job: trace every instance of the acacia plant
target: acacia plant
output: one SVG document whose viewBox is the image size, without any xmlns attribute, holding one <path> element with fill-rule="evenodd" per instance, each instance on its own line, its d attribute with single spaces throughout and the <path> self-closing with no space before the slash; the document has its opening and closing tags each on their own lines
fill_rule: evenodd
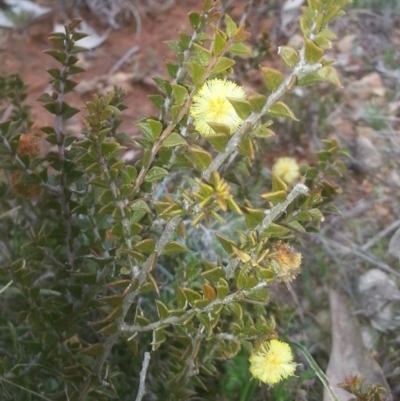
<svg viewBox="0 0 400 401">
<path fill-rule="evenodd" d="M 260 66 L 266 86 L 262 93 L 250 93 L 231 79 L 236 57 L 251 57 L 251 52 L 245 43 L 250 35 L 219 9 L 217 2 L 205 1 L 202 13 L 189 13 L 191 33 L 179 33 L 179 40 L 166 43 L 176 54 L 176 60 L 166 62 L 169 79 L 154 78 L 163 94 L 149 96 L 158 112 L 136 123 L 144 135 L 130 139 L 120 131 L 125 95 L 118 89 L 86 104 L 84 130 L 78 135 L 69 134 L 64 123 L 80 111 L 65 100 L 77 84 L 71 77 L 83 71 L 77 64 L 77 54 L 85 50 L 75 44 L 85 35 L 77 31 L 78 19 L 65 26 L 65 32 L 50 34 L 51 49 L 44 52 L 59 62 L 59 68 L 49 68 L 52 90 L 39 98 L 48 112 L 54 115 L 54 126 L 41 127 L 31 122 L 28 105 L 24 105 L 26 87 L 18 76 L 1 77 L 0 176 L 1 318 L 0 390 L 2 400 L 81 400 L 140 399 L 180 400 L 199 394 L 213 400 L 222 361 L 233 357 L 241 350 L 248 355 L 253 376 L 271 385 L 295 373 L 296 367 L 289 344 L 277 339 L 279 330 L 266 310 L 271 283 L 288 282 L 300 273 L 301 256 L 292 245 L 303 231 L 316 231 L 325 214 L 331 211 L 329 203 L 338 190 L 333 177 L 342 175 L 344 167 L 336 141 L 325 141 L 326 148 L 318 153 L 318 163 L 300 168 L 301 178 L 293 182 L 300 171 L 291 159 L 284 159 L 259 197 L 245 199 L 241 187 L 246 186 L 256 154 L 270 144 L 274 118 L 296 119 L 289 106 L 280 99 L 296 85 L 303 86 L 325 81 L 340 84 L 332 61 L 323 58 L 335 36 L 327 24 L 342 13 L 347 0 L 309 0 L 299 21 L 304 40 L 301 49 L 283 46 L 278 51 L 286 67 L 284 72 Z M 202 230 L 211 231 L 215 252 L 189 247 Z M 133 166 L 119 157 L 129 147 L 141 148 L 141 159 Z M 235 228 L 227 234 L 223 229 L 228 223 Z"/>
</svg>

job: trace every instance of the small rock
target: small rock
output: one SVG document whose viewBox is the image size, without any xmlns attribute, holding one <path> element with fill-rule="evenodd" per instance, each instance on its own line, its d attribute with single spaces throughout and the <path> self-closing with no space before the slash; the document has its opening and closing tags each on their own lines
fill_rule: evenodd
<svg viewBox="0 0 400 401">
<path fill-rule="evenodd" d="M 366 100 L 374 96 L 383 97 L 386 92 L 382 82 L 382 80 L 379 74 L 374 72 L 365 76 L 359 80 L 352 83 L 348 88 L 349 92 L 355 95 L 359 99 Z"/>
<path fill-rule="evenodd" d="M 347 53 L 351 52 L 354 47 L 354 42 L 357 36 L 358 35 L 353 34 L 349 34 L 345 36 L 342 39 L 337 42 L 337 46 L 336 44 L 338 50 L 343 53 Z"/>
<path fill-rule="evenodd" d="M 377 169 L 382 166 L 382 159 L 381 155 L 369 138 L 365 136 L 358 136 L 356 139 L 356 158 L 360 163 L 364 169 L 368 171 Z"/>
</svg>

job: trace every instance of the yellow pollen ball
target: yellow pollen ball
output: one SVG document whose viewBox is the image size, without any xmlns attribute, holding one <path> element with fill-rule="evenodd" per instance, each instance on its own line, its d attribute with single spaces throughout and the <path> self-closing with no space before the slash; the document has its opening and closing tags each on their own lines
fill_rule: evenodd
<svg viewBox="0 0 400 401">
<path fill-rule="evenodd" d="M 250 371 L 254 377 L 265 383 L 273 385 L 286 378 L 293 375 L 297 366 L 293 361 L 293 357 L 292 352 L 288 344 L 275 339 L 274 339 L 266 343 L 261 344 L 259 348 L 254 351 L 249 360 L 250 362 Z"/>
<path fill-rule="evenodd" d="M 237 114 L 234 108 L 227 98 L 245 100 L 245 93 L 242 87 L 231 81 L 219 79 L 213 79 L 205 82 L 201 88 L 193 98 L 193 102 L 190 110 L 190 114 L 194 120 L 194 125 L 196 130 L 203 135 L 211 135 L 215 133 L 208 123 L 215 123 L 224 125 L 228 127 L 231 135 L 235 132 L 243 121 Z"/>
<path fill-rule="evenodd" d="M 272 168 L 276 175 L 280 177 L 284 181 L 288 184 L 290 184 L 296 179 L 300 176 L 299 166 L 295 159 L 288 157 L 283 157 L 278 159 Z"/>
</svg>

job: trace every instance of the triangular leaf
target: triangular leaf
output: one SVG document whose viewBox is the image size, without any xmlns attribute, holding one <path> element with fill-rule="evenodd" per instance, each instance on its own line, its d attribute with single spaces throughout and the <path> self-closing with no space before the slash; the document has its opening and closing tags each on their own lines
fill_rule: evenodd
<svg viewBox="0 0 400 401">
<path fill-rule="evenodd" d="M 270 116 L 277 117 L 288 118 L 293 120 L 298 121 L 294 114 L 293 113 L 290 109 L 285 103 L 279 101 L 277 102 L 271 106 L 267 112 Z"/>
<path fill-rule="evenodd" d="M 187 247 L 180 243 L 175 241 L 171 241 L 165 246 L 161 254 L 168 255 L 187 252 L 191 251 L 187 248 Z"/>
<path fill-rule="evenodd" d="M 284 80 L 284 75 L 279 71 L 278 70 L 267 67 L 262 67 L 262 71 L 264 79 L 265 82 L 268 89 L 273 92 L 277 90 Z"/>
</svg>

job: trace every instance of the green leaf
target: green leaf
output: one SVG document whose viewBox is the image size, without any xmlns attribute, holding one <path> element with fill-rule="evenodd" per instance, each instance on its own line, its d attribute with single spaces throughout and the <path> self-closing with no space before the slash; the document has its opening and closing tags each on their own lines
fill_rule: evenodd
<svg viewBox="0 0 400 401">
<path fill-rule="evenodd" d="M 305 86 L 312 85 L 316 83 L 322 82 L 323 80 L 316 72 L 312 72 L 298 79 L 297 84 L 297 86 Z"/>
<path fill-rule="evenodd" d="M 160 301 L 159 300 L 155 300 L 158 314 L 160 319 L 166 319 L 169 315 L 169 311 L 167 307 Z"/>
<path fill-rule="evenodd" d="M 294 114 L 286 104 L 280 101 L 278 101 L 269 108 L 267 112 L 270 116 L 277 117 L 288 118 L 293 120 L 298 121 Z"/>
<path fill-rule="evenodd" d="M 191 26 L 194 29 L 196 29 L 200 21 L 200 14 L 196 12 L 190 12 L 189 15 L 188 15 Z"/>
<path fill-rule="evenodd" d="M 196 317 L 199 321 L 204 327 L 206 331 L 206 337 L 210 337 L 212 334 L 212 327 L 209 316 L 205 314 L 197 314 Z"/>
<path fill-rule="evenodd" d="M 69 119 L 73 117 L 75 115 L 80 112 L 80 109 L 68 106 L 63 110 L 62 111 L 62 115 L 63 119 Z"/>
<path fill-rule="evenodd" d="M 323 49 L 318 46 L 312 41 L 310 39 L 306 39 L 305 42 L 305 57 L 308 63 L 312 64 L 320 62 L 324 54 L 324 53 Z"/>
<path fill-rule="evenodd" d="M 212 158 L 211 154 L 210 154 L 203 149 L 197 146 L 193 145 L 189 147 L 191 154 L 193 163 L 202 171 L 206 170 L 211 163 L 212 159 Z"/>
<path fill-rule="evenodd" d="M 161 95 L 149 95 L 148 97 L 156 108 L 161 109 L 163 109 L 162 108 L 164 104 L 164 97 Z"/>
<path fill-rule="evenodd" d="M 250 262 L 252 258 L 251 257 L 249 254 L 235 247 L 233 247 L 233 251 L 243 263 L 247 263 Z"/>
<path fill-rule="evenodd" d="M 173 92 L 175 100 L 175 104 L 182 106 L 186 100 L 187 96 L 188 93 L 186 88 L 183 86 L 176 84 L 172 83 L 171 85 Z"/>
<path fill-rule="evenodd" d="M 298 63 L 299 59 L 297 51 L 291 47 L 287 46 L 280 46 L 278 49 L 278 53 L 282 59 L 288 67 L 292 68 Z"/>
<path fill-rule="evenodd" d="M 237 31 L 237 26 L 236 24 L 228 14 L 225 14 L 226 33 L 227 33 L 228 38 L 233 38 Z"/>
<path fill-rule="evenodd" d="M 266 288 L 260 288 L 260 289 L 253 291 L 246 295 L 247 297 L 247 298 L 263 302 L 268 302 L 269 298 L 269 290 Z"/>
<path fill-rule="evenodd" d="M 182 290 L 188 302 L 193 305 L 195 301 L 199 300 L 203 299 L 202 298 L 201 294 L 189 288 L 182 288 Z"/>
<path fill-rule="evenodd" d="M 211 127 L 216 134 L 224 134 L 228 136 L 230 136 L 230 129 L 227 125 L 213 122 L 208 122 L 207 124 Z"/>
<path fill-rule="evenodd" d="M 228 307 L 233 313 L 236 316 L 237 320 L 241 321 L 243 318 L 243 310 L 241 306 L 238 302 L 233 302 L 229 304 Z"/>
<path fill-rule="evenodd" d="M 217 134 L 208 135 L 205 137 L 208 142 L 212 145 L 214 149 L 222 153 L 225 149 L 229 139 L 229 134 L 223 133 L 215 133 Z M 210 124 L 211 128 L 215 130 L 215 124 Z M 229 127 L 225 126 L 223 127 L 226 127 L 229 132 Z M 222 126 L 222 123 L 217 125 Z"/>
<path fill-rule="evenodd" d="M 332 44 L 330 40 L 327 39 L 324 35 L 318 34 L 315 39 L 316 44 L 320 46 L 321 48 L 328 49 L 332 48 Z"/>
<path fill-rule="evenodd" d="M 226 279 L 226 275 L 223 269 L 219 267 L 215 267 L 214 269 L 208 270 L 201 273 L 202 276 L 209 281 L 214 285 L 216 285 L 218 282 L 220 278 Z"/>
<path fill-rule="evenodd" d="M 283 191 L 287 192 L 287 184 L 277 175 L 273 172 L 272 173 L 272 188 L 273 192 L 279 191 L 283 190 Z"/>
<path fill-rule="evenodd" d="M 214 55 L 218 56 L 223 52 L 226 47 L 227 43 L 223 36 L 223 33 L 216 28 L 215 29 L 215 33 L 214 37 L 213 50 Z"/>
<path fill-rule="evenodd" d="M 155 248 L 155 241 L 153 238 L 149 238 L 138 242 L 134 245 L 134 249 L 139 252 L 149 255 L 154 252 Z"/>
<path fill-rule="evenodd" d="M 229 52 L 235 55 L 240 55 L 247 56 L 251 57 L 252 55 L 251 50 L 242 43 L 235 43 L 229 48 Z"/>
<path fill-rule="evenodd" d="M 104 156 L 107 160 L 109 160 L 118 154 L 123 148 L 118 143 L 112 142 L 105 142 L 101 143 L 101 151 Z"/>
<path fill-rule="evenodd" d="M 145 201 L 141 199 L 138 199 L 131 204 L 130 209 L 134 212 L 139 211 L 143 211 L 147 213 L 149 213 L 151 212 L 149 207 Z"/>
<path fill-rule="evenodd" d="M 225 57 L 220 57 L 215 65 L 212 70 L 213 73 L 216 74 L 220 74 L 226 71 L 230 68 L 235 64 L 235 61 L 229 58 Z"/>
<path fill-rule="evenodd" d="M 193 43 L 193 47 L 195 51 L 197 58 L 201 65 L 206 67 L 209 63 L 211 58 L 211 54 L 208 50 L 201 46 L 196 43 Z"/>
<path fill-rule="evenodd" d="M 162 254 L 167 255 L 175 254 L 179 253 L 190 252 L 190 251 L 187 247 L 180 243 L 175 241 L 171 241 L 165 246 L 162 252 Z"/>
<path fill-rule="evenodd" d="M 327 81 L 337 86 L 341 87 L 340 79 L 339 78 L 336 69 L 332 66 L 327 66 L 320 68 L 317 72 L 318 76 L 322 78 L 325 81 Z"/>
<path fill-rule="evenodd" d="M 261 67 L 264 79 L 264 80 L 268 89 L 273 92 L 277 90 L 284 80 L 284 75 L 279 71 L 275 69 L 267 67 Z"/>
<path fill-rule="evenodd" d="M 126 173 L 129 177 L 130 183 L 133 183 L 135 180 L 137 176 L 137 171 L 135 167 L 130 165 L 126 165 L 122 171 Z"/>
<path fill-rule="evenodd" d="M 267 100 L 266 96 L 259 94 L 254 94 L 250 96 L 249 96 L 248 100 L 251 106 L 253 112 L 257 113 L 261 113 L 263 108 L 265 105 Z"/>
<path fill-rule="evenodd" d="M 229 293 L 229 286 L 226 280 L 222 278 L 221 278 L 217 286 L 217 297 L 220 299 L 225 299 L 225 298 Z"/>
<path fill-rule="evenodd" d="M 147 122 L 150 128 L 152 136 L 154 140 L 157 140 L 161 134 L 162 130 L 163 130 L 163 126 L 161 122 L 156 120 L 151 119 L 147 119 Z"/>
<path fill-rule="evenodd" d="M 265 216 L 263 210 L 257 209 L 252 209 L 245 207 L 246 208 L 242 208 L 243 214 L 244 212 L 246 224 L 249 230 L 253 230 L 257 225 L 261 223 Z"/>
<path fill-rule="evenodd" d="M 236 286 L 238 289 L 242 289 L 246 286 L 247 278 L 246 272 L 244 270 L 246 269 L 242 269 L 238 274 L 236 278 Z"/>
<path fill-rule="evenodd" d="M 54 59 L 58 61 L 62 64 L 64 64 L 66 60 L 67 56 L 63 51 L 56 50 L 52 49 L 47 49 L 49 50 L 44 50 L 43 53 L 47 54 L 54 58 Z"/>
<path fill-rule="evenodd" d="M 251 113 L 252 109 L 250 103 L 244 100 L 228 97 L 227 98 L 227 99 L 231 104 L 235 110 L 238 116 L 243 120 L 245 120 Z"/>
<path fill-rule="evenodd" d="M 253 142 L 251 138 L 247 137 L 242 140 L 239 145 L 238 148 L 239 153 L 247 157 L 252 160 L 254 160 L 255 156 L 255 151 Z"/>
<path fill-rule="evenodd" d="M 215 234 L 215 235 L 225 251 L 230 255 L 234 252 L 232 248 L 236 247 L 236 243 L 234 241 L 230 240 L 218 233 Z"/>
<path fill-rule="evenodd" d="M 154 166 L 156 167 L 152 167 L 146 175 L 144 181 L 150 183 L 156 182 L 161 180 L 170 174 L 169 173 L 167 170 L 166 170 L 160 167 Z"/>
<path fill-rule="evenodd" d="M 193 60 L 190 64 L 192 75 L 193 84 L 198 85 L 203 83 L 203 79 L 206 69 L 201 64 L 194 61 Z"/>
<path fill-rule="evenodd" d="M 300 232 L 305 233 L 306 231 L 302 225 L 298 222 L 294 220 L 289 223 L 288 222 L 288 226 L 296 231 Z"/>
<path fill-rule="evenodd" d="M 166 148 L 170 148 L 179 146 L 183 146 L 187 145 L 187 142 L 186 141 L 182 136 L 175 132 L 172 132 L 164 141 L 162 144 L 162 147 Z"/>
<path fill-rule="evenodd" d="M 314 208 L 309 210 L 308 209 L 308 213 L 314 218 L 320 221 L 324 221 L 324 216 L 320 210 L 316 208 Z"/>
<path fill-rule="evenodd" d="M 277 191 L 271 192 L 260 195 L 260 197 L 264 199 L 273 203 L 279 203 L 285 201 L 287 196 L 287 192 L 284 190 L 279 190 Z"/>
</svg>

